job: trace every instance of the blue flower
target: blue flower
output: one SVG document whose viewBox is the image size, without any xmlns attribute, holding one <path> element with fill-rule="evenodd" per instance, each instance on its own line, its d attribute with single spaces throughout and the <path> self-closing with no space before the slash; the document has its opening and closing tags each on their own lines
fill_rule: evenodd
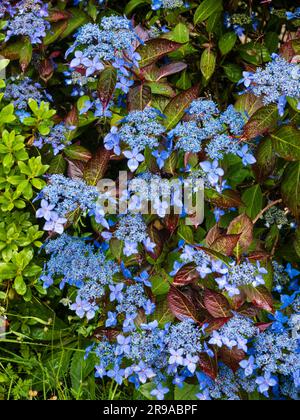
<svg viewBox="0 0 300 420">
<path fill-rule="evenodd" d="M 270 387 L 274 387 L 276 386 L 278 382 L 276 378 L 277 377 L 272 376 L 270 372 L 266 372 L 264 376 L 259 377 L 256 379 L 256 383 L 258 386 L 258 388 L 259 392 L 267 396 L 268 396 L 268 393 L 267 393 Z"/>
<path fill-rule="evenodd" d="M 125 369 L 120 369 L 119 366 L 116 365 L 115 367 L 107 372 L 107 376 L 113 379 L 120 385 L 122 384 L 125 371 L 123 370 Z"/>
<path fill-rule="evenodd" d="M 255 360 L 253 356 L 249 356 L 251 357 L 247 360 L 244 360 L 239 363 L 240 366 L 243 370 L 244 368 L 244 373 L 246 377 L 248 377 L 252 375 L 257 366 L 255 364 Z"/>
<path fill-rule="evenodd" d="M 43 199 L 41 202 L 41 208 L 37 210 L 36 215 L 37 218 L 43 218 L 47 221 L 50 221 L 55 213 L 53 210 L 55 207 L 55 205 L 51 204 L 49 204 L 47 200 Z"/>
<path fill-rule="evenodd" d="M 120 138 L 118 134 L 118 128 L 114 126 L 115 127 L 112 127 L 110 132 L 104 139 L 104 145 L 107 150 L 113 150 L 115 154 L 119 156 L 121 154 L 120 143 Z"/>
<path fill-rule="evenodd" d="M 126 332 L 130 332 L 134 330 L 135 330 L 135 326 L 134 322 L 137 316 L 137 313 L 128 313 L 127 315 L 126 313 L 126 317 L 123 323 L 123 331 Z"/>
<path fill-rule="evenodd" d="M 125 337 L 121 335 L 118 335 L 117 340 L 118 345 L 117 346 L 115 352 L 116 355 L 129 354 L 130 352 L 130 345 L 131 337 Z"/>
<path fill-rule="evenodd" d="M 140 152 L 138 148 L 135 148 L 131 151 L 124 151 L 123 153 L 125 157 L 129 159 L 128 164 L 128 166 L 131 171 L 131 172 L 135 172 L 136 170 L 139 166 L 139 164 L 145 160 L 145 158 Z"/>
<path fill-rule="evenodd" d="M 224 216 L 226 214 L 224 210 L 217 208 L 214 209 L 214 213 L 216 221 L 217 222 L 219 222 L 222 216 Z"/>
<path fill-rule="evenodd" d="M 142 360 L 139 364 L 134 367 L 134 372 L 136 372 L 138 376 L 139 381 L 143 384 L 145 384 L 149 378 L 150 379 L 151 379 L 156 376 L 152 368 L 148 367 Z"/>
<path fill-rule="evenodd" d="M 125 241 L 125 245 L 123 249 L 123 252 L 125 256 L 129 257 L 133 255 L 138 254 L 138 243 L 136 242 L 129 241 Z"/>
<path fill-rule="evenodd" d="M 140 282 L 146 286 L 151 288 L 152 287 L 152 283 L 149 280 L 150 277 L 147 271 L 143 271 L 139 276 L 134 277 L 134 279 L 138 282 Z"/>
<path fill-rule="evenodd" d="M 248 145 L 244 145 L 241 149 L 242 150 L 237 151 L 237 155 L 241 157 L 242 159 L 242 161 L 245 166 L 254 164 L 256 161 L 255 157 L 250 153 L 249 154 L 249 149 Z"/>
<path fill-rule="evenodd" d="M 219 180 L 219 178 L 223 176 L 225 174 L 224 173 L 223 169 L 219 168 L 219 165 L 217 160 L 212 161 L 214 162 L 205 161 L 207 162 L 201 162 L 200 165 L 204 172 L 208 174 L 208 179 L 210 183 L 214 186 L 218 184 Z"/>
<path fill-rule="evenodd" d="M 289 11 L 286 12 L 287 19 L 290 20 L 296 19 L 300 19 L 300 8 L 297 8 L 294 13 Z"/>
<path fill-rule="evenodd" d="M 110 295 L 110 300 L 111 302 L 115 301 L 122 302 L 122 301 L 124 297 L 122 293 L 122 291 L 124 287 L 124 283 L 120 283 L 116 285 L 110 285 L 109 287 L 111 292 Z"/>
<path fill-rule="evenodd" d="M 107 317 L 108 315 L 108 317 L 106 321 L 105 325 L 108 329 L 108 327 L 113 327 L 117 325 L 117 314 L 114 312 L 108 311 Z"/>
<path fill-rule="evenodd" d="M 297 270 L 292 267 L 291 263 L 288 263 L 286 269 L 286 271 L 290 278 L 293 279 L 299 276 L 300 275 L 300 271 Z"/>
<path fill-rule="evenodd" d="M 156 159 L 157 164 L 160 170 L 161 169 L 164 167 L 165 162 L 170 156 L 170 152 L 165 150 L 161 151 L 155 150 L 157 151 L 152 152 L 152 154 Z"/>
<path fill-rule="evenodd" d="M 159 400 L 164 400 L 165 396 L 165 395 L 169 393 L 169 389 L 161 384 L 159 384 L 156 389 L 152 390 L 150 393 L 150 395 L 156 397 L 158 401 Z"/>
</svg>

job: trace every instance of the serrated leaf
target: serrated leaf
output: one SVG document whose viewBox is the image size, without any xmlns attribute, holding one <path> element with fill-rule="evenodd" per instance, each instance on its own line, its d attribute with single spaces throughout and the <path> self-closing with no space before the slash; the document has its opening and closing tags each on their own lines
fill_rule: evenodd
<svg viewBox="0 0 300 420">
<path fill-rule="evenodd" d="M 171 311 L 176 318 L 182 321 L 188 319 L 192 319 L 197 322 L 197 310 L 195 306 L 191 300 L 177 288 L 171 285 L 170 290 L 167 296 L 168 305 Z"/>
<path fill-rule="evenodd" d="M 261 108 L 257 111 L 253 115 L 245 126 L 243 135 L 246 139 L 250 140 L 258 136 L 261 136 L 266 134 L 273 130 L 277 127 L 279 117 L 277 105 L 268 105 L 268 106 Z"/>
<path fill-rule="evenodd" d="M 218 207 L 224 209 L 228 209 L 241 206 L 242 204 L 242 200 L 240 195 L 239 192 L 232 190 L 225 190 L 222 194 L 217 192 L 218 191 L 207 189 L 205 189 L 205 196 L 208 201 L 214 204 Z"/>
<path fill-rule="evenodd" d="M 232 315 L 230 305 L 226 298 L 220 293 L 216 292 L 213 290 L 206 288 L 204 291 L 204 303 L 205 307 L 211 316 L 215 318 L 226 318 L 231 316 Z"/>
<path fill-rule="evenodd" d="M 261 309 L 265 310 L 269 312 L 273 312 L 274 310 L 273 299 L 271 293 L 264 286 L 260 286 L 256 288 L 252 286 L 244 286 L 243 285 L 242 290 L 250 301 L 251 302 L 257 307 Z"/>
<path fill-rule="evenodd" d="M 169 307 L 168 303 L 166 299 L 162 299 L 156 304 L 156 308 L 154 313 L 153 314 L 152 313 L 151 320 L 156 320 L 161 328 L 163 328 L 164 327 L 166 323 L 173 322 L 175 318 Z"/>
<path fill-rule="evenodd" d="M 237 35 L 233 32 L 227 32 L 229 33 L 225 33 L 220 39 L 218 45 L 222 55 L 226 55 L 227 54 L 233 49 L 237 40 Z"/>
<path fill-rule="evenodd" d="M 184 114 L 186 110 L 193 100 L 197 99 L 199 92 L 199 85 L 197 85 L 186 91 L 181 93 L 171 100 L 167 106 L 164 111 L 164 115 L 166 116 L 165 127 L 166 125 L 166 130 L 169 130 L 175 126 L 180 120 Z"/>
<path fill-rule="evenodd" d="M 296 162 L 294 163 L 290 163 L 287 167 L 283 175 L 281 187 L 281 191 L 283 199 L 285 203 L 289 208 L 295 217 L 299 219 L 300 213 L 300 162 Z"/>
<path fill-rule="evenodd" d="M 242 200 L 245 206 L 246 207 L 241 207 L 241 212 L 243 212 L 247 214 L 252 220 L 257 216 L 262 209 L 263 205 L 263 196 L 260 185 L 256 185 L 246 190 L 242 196 Z"/>
<path fill-rule="evenodd" d="M 180 43 L 161 38 L 157 38 L 146 42 L 145 44 L 139 46 L 136 51 L 141 57 L 139 63 L 140 69 L 154 63 L 166 55 L 178 49 L 183 45 Z"/>
<path fill-rule="evenodd" d="M 252 221 L 246 214 L 242 214 L 233 220 L 230 224 L 227 231 L 228 234 L 235 234 L 240 235 L 239 242 L 238 240 L 239 253 L 248 250 L 253 240 L 253 229 L 254 227 Z"/>
<path fill-rule="evenodd" d="M 231 349 L 225 346 L 224 346 L 219 350 L 219 355 L 222 361 L 235 373 L 240 367 L 240 362 L 246 358 L 246 355 L 243 350 L 238 349 L 238 347 L 234 347 Z"/>
<path fill-rule="evenodd" d="M 201 371 L 202 371 L 209 376 L 212 380 L 216 380 L 216 379 L 218 375 L 218 364 L 217 359 L 215 356 L 214 358 L 210 357 L 207 353 L 201 353 L 197 356 L 199 356 L 199 364 Z"/>
<path fill-rule="evenodd" d="M 98 96 L 104 108 L 105 109 L 106 109 L 114 93 L 117 82 L 117 69 L 111 66 L 110 66 L 108 67 L 107 67 L 101 72 L 97 86 L 97 90 Z"/>
<path fill-rule="evenodd" d="M 275 168 L 276 164 L 276 156 L 273 147 L 271 138 L 267 137 L 260 142 L 257 148 L 255 156 L 256 160 L 256 163 L 253 168 L 258 182 L 262 182 L 271 175 Z"/>
<path fill-rule="evenodd" d="M 188 264 L 181 268 L 175 276 L 174 278 L 173 285 L 176 286 L 180 286 L 180 287 L 193 283 L 198 280 L 200 276 L 194 264 Z"/>
<path fill-rule="evenodd" d="M 205 49 L 202 54 L 201 56 L 200 67 L 202 74 L 207 82 L 208 82 L 214 73 L 216 66 L 216 62 L 217 58 L 215 53 L 210 49 Z"/>
<path fill-rule="evenodd" d="M 219 252 L 227 256 L 232 256 L 240 238 L 240 235 L 223 235 L 218 238 L 215 241 L 211 246 L 210 248 L 215 251 Z"/>
<path fill-rule="evenodd" d="M 50 166 L 47 172 L 51 174 L 64 174 L 66 170 L 67 166 L 67 164 L 63 156 L 64 155 L 59 154 L 52 159 L 50 163 Z"/>
<path fill-rule="evenodd" d="M 196 10 L 194 16 L 194 24 L 196 25 L 206 20 L 212 15 L 217 12 L 222 10 L 223 8 L 223 4 L 222 0 L 204 0 Z"/>
<path fill-rule="evenodd" d="M 85 162 L 88 162 L 92 157 L 92 156 L 91 152 L 84 147 L 79 145 L 73 145 L 64 149 L 64 153 L 69 159 L 73 160 L 77 160 Z"/>
<path fill-rule="evenodd" d="M 273 146 L 278 155 L 283 158 L 290 161 L 295 161 L 300 160 L 300 131 L 292 126 L 285 126 L 280 128 L 277 132 L 271 135 Z"/>
<path fill-rule="evenodd" d="M 84 170 L 84 179 L 89 185 L 96 186 L 101 179 L 102 179 L 105 174 L 107 170 L 111 155 L 111 152 L 103 148 L 100 148 L 89 161 L 86 166 Z"/>
<path fill-rule="evenodd" d="M 199 385 L 189 384 L 185 382 L 182 387 L 178 387 L 178 386 L 175 387 L 174 396 L 174 400 L 179 401 L 194 401 L 198 400 L 196 396 L 196 395 L 199 391 Z"/>
<path fill-rule="evenodd" d="M 186 69 L 187 68 L 187 64 L 183 62 L 175 62 L 164 66 L 159 69 L 156 81 L 157 81 L 170 75 L 178 73 Z"/>
<path fill-rule="evenodd" d="M 245 112 L 251 117 L 261 108 L 264 106 L 261 98 L 254 95 L 250 93 L 247 93 L 240 96 L 239 97 L 235 104 L 235 108 L 240 112 L 243 113 Z"/>
<path fill-rule="evenodd" d="M 141 84 L 130 89 L 128 95 L 128 100 L 127 98 L 129 111 L 139 110 L 141 111 L 143 110 L 150 104 L 152 96 L 151 89 L 148 85 Z"/>
<path fill-rule="evenodd" d="M 214 227 L 210 229 L 206 237 L 205 242 L 206 240 L 206 245 L 209 247 L 220 237 L 222 236 L 222 233 L 218 226 L 219 225 L 215 225 Z"/>
</svg>

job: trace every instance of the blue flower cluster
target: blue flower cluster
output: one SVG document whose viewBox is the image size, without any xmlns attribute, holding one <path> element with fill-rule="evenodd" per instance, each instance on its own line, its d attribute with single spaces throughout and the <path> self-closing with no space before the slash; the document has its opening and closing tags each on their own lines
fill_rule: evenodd
<svg viewBox="0 0 300 420">
<path fill-rule="evenodd" d="M 248 349 L 247 345 L 249 340 L 252 339 L 258 335 L 259 331 L 257 327 L 255 327 L 254 322 L 250 319 L 240 315 L 236 313 L 233 318 L 218 331 L 214 331 L 210 340 L 208 344 L 216 345 L 217 347 L 221 347 L 226 346 L 231 350 L 235 347 L 247 353 Z"/>
<path fill-rule="evenodd" d="M 48 16 L 48 3 L 45 3 L 40 0 L 22 0 L 14 7 L 10 9 L 10 13 L 13 13 L 13 19 L 8 21 L 6 33 L 6 41 L 15 36 L 26 36 L 30 38 L 31 44 L 40 44 L 45 36 L 47 31 L 50 30 L 50 23 L 46 19 Z"/>
<path fill-rule="evenodd" d="M 124 242 L 123 252 L 127 257 L 140 253 L 138 248 L 139 244 L 143 244 L 145 248 L 148 252 L 153 252 L 156 246 L 156 244 L 152 242 L 148 234 L 147 230 L 147 226 L 142 215 L 140 214 L 130 214 L 126 215 L 120 216 L 116 230 L 112 233 L 108 232 L 104 232 L 102 235 L 105 239 L 109 239 L 112 237 Z"/>
<path fill-rule="evenodd" d="M 201 100 L 195 100 L 187 111 L 189 117 L 189 121 L 179 123 L 168 135 L 170 139 L 175 140 L 175 149 L 182 150 L 186 152 L 198 153 L 204 150 L 210 159 L 215 160 L 219 160 L 223 158 L 225 154 L 232 153 L 242 157 L 244 165 L 256 163 L 254 157 L 245 149 L 241 146 L 239 141 L 247 118 L 237 111 L 233 106 L 229 106 L 225 112 L 221 113 L 216 105 L 213 101 Z"/>
<path fill-rule="evenodd" d="M 230 297 L 240 295 L 240 287 L 250 285 L 254 287 L 266 284 L 265 283 L 263 276 L 264 275 L 268 274 L 268 272 L 265 268 L 260 265 L 259 260 L 255 264 L 245 261 L 238 265 L 236 262 L 232 262 L 229 267 L 223 266 L 222 268 L 224 275 L 221 277 L 215 279 L 218 285 L 221 290 L 226 290 Z"/>
<path fill-rule="evenodd" d="M 67 146 L 71 144 L 71 140 L 67 139 L 69 134 L 73 127 L 66 127 L 65 123 L 61 123 L 56 125 L 52 128 L 50 133 L 46 136 L 40 136 L 34 140 L 34 145 L 41 149 L 46 145 L 50 145 L 53 149 L 54 156 L 56 155 L 61 151 Z"/>
<path fill-rule="evenodd" d="M 95 187 L 89 186 L 83 181 L 67 178 L 62 175 L 52 175 L 49 179 L 48 185 L 42 190 L 37 199 L 41 199 L 41 208 L 37 210 L 36 217 L 45 219 L 46 223 L 44 227 L 44 230 L 62 234 L 64 230 L 64 226 L 69 218 L 72 218 L 78 210 L 85 215 L 94 215 L 97 223 L 101 223 L 105 228 L 109 227 L 104 217 L 104 211 L 97 201 L 102 198 Z"/>
<path fill-rule="evenodd" d="M 182 194 L 182 180 L 178 179 L 173 179 L 172 182 L 156 174 L 152 174 L 148 170 L 129 181 L 127 190 L 121 198 L 121 201 L 128 201 L 128 207 L 131 212 L 139 212 L 143 214 L 148 214 L 150 204 L 151 206 L 151 211 L 155 211 L 159 217 L 164 218 L 171 207 L 176 208 L 181 212 L 184 206 Z"/>
<path fill-rule="evenodd" d="M 143 111 L 132 111 L 122 120 L 119 127 L 113 127 L 110 133 L 104 139 L 105 148 L 108 150 L 113 150 L 115 154 L 120 155 L 121 153 L 121 146 L 124 145 L 122 149 L 126 148 L 131 150 L 124 150 L 123 153 L 128 160 L 128 167 L 133 173 L 145 159 L 141 152 L 145 150 L 145 148 L 153 149 L 159 146 L 160 142 L 159 138 L 166 130 L 159 120 L 160 115 L 158 111 L 152 108 L 147 108 Z"/>
<path fill-rule="evenodd" d="M 129 89 L 133 84 L 131 77 L 131 69 L 138 66 L 140 58 L 139 54 L 135 52 L 136 45 L 140 41 L 132 25 L 131 21 L 123 17 L 115 16 L 103 17 L 100 25 L 90 23 L 81 27 L 76 35 L 75 41 L 66 54 L 66 58 L 73 52 L 74 56 L 70 63 L 70 72 L 65 73 L 68 77 L 67 84 L 74 84 L 80 87 L 75 89 L 73 94 L 84 94 L 85 87 L 89 87 L 89 81 L 94 82 L 94 77 L 103 71 L 108 62 L 117 70 L 117 83 L 116 88 L 127 94 Z M 95 91 L 92 100 L 98 100 Z"/>
<path fill-rule="evenodd" d="M 28 100 L 33 99 L 39 104 L 43 101 L 52 101 L 52 98 L 40 84 L 32 81 L 29 77 L 24 77 L 26 78 L 20 79 L 12 78 L 7 81 L 7 86 L 4 95 L 4 99 L 13 103 L 16 110 L 17 115 L 21 118 L 30 116 L 30 114 L 26 112 L 28 108 Z"/>
<path fill-rule="evenodd" d="M 230 14 L 226 12 L 224 15 L 224 23 L 226 28 L 229 29 L 233 29 L 237 36 L 241 37 L 245 36 L 246 29 L 246 27 L 247 29 L 250 25 L 255 32 L 257 30 L 259 26 L 259 22 L 255 13 L 252 13 L 251 16 L 250 16 L 246 14 L 238 13 L 231 15 Z"/>
<path fill-rule="evenodd" d="M 61 289 L 67 284 L 78 288 L 76 300 L 70 307 L 81 319 L 85 316 L 89 319 L 94 318 L 96 312 L 99 308 L 96 301 L 101 298 L 107 290 L 109 285 L 113 284 L 113 276 L 119 272 L 118 266 L 112 261 L 107 260 L 101 249 L 95 249 L 94 244 L 88 243 L 88 239 L 73 237 L 63 233 L 59 238 L 47 242 L 44 248 L 46 252 L 50 257 L 45 266 L 41 277 L 44 287 L 47 288 L 54 284 L 55 280 L 59 280 Z"/>
<path fill-rule="evenodd" d="M 152 8 L 153 10 L 166 9 L 174 9 L 180 7 L 186 6 L 187 8 L 187 4 L 182 0 L 152 0 Z"/>
<path fill-rule="evenodd" d="M 289 12 L 291 11 L 286 12 L 287 19 L 290 20 L 296 19 L 300 19 L 300 7 L 299 7 L 297 8 L 296 8 L 294 12 Z"/>
<path fill-rule="evenodd" d="M 265 68 L 258 68 L 256 72 L 244 72 L 243 76 L 244 76 L 240 83 L 243 83 L 247 90 L 258 97 L 262 97 L 264 104 L 277 103 L 279 112 L 279 114 L 283 117 L 288 98 L 295 99 L 298 103 L 298 109 L 300 109 L 300 67 L 298 64 L 289 62 L 282 57 L 281 57 L 273 53 L 271 62 L 267 64 Z"/>
</svg>

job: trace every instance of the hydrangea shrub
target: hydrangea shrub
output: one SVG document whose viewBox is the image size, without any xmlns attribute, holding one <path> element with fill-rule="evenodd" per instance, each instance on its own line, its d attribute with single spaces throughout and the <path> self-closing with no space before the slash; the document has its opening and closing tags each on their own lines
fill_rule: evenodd
<svg viewBox="0 0 300 420">
<path fill-rule="evenodd" d="M 209 0 L 184 2 L 180 0 L 82 1 L 0 0 L 0 70 L 7 72 L 0 85 L 0 342 L 0 398 L 31 399 L 105 399 L 196 400 L 298 400 L 300 391 L 300 294 L 299 283 L 300 235 L 298 225 L 300 213 L 300 62 L 299 8 L 282 1 L 235 1 Z M 188 187 L 191 201 L 201 192 L 201 219 L 186 205 L 181 192 Z M 112 188 L 99 188 L 108 179 Z M 47 385 L 41 378 L 47 376 Z"/>
</svg>

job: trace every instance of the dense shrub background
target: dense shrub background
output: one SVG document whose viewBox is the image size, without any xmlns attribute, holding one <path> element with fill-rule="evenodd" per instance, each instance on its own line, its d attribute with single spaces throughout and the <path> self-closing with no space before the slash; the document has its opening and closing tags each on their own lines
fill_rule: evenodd
<svg viewBox="0 0 300 420">
<path fill-rule="evenodd" d="M 298 226 L 300 207 L 300 136 L 299 132 L 300 74 L 300 11 L 294 1 L 241 1 L 209 0 L 184 2 L 152 0 L 108 1 L 4 1 L 0 2 L 1 70 L 6 69 L 6 78 L 1 82 L 0 133 L 0 399 L 145 399 L 164 394 L 169 399 L 215 398 L 222 399 L 299 399 L 299 279 L 300 236 Z M 109 300 L 112 289 L 107 288 L 85 308 L 73 304 L 82 284 L 68 277 L 66 272 L 80 275 L 99 251 L 106 255 L 100 265 L 109 271 L 114 269 L 104 264 L 113 260 L 118 267 L 113 281 L 125 285 L 124 294 L 134 284 L 143 284 L 148 304 L 138 306 L 136 328 L 140 333 L 143 324 L 157 320 L 161 331 L 168 322 L 185 326 L 186 318 L 193 319 L 203 336 L 195 341 L 197 377 L 186 367 L 181 374 L 186 384 L 177 387 L 172 374 L 144 384 L 139 373 L 129 373 L 122 383 L 115 373 L 104 377 L 95 369 L 105 356 L 92 350 L 88 358 L 83 357 L 91 343 L 116 342 L 116 336 L 121 335 L 125 316 L 121 309 L 117 325 L 107 323 L 107 313 L 115 310 Z M 160 215 L 146 217 L 148 243 L 126 244 L 127 237 L 108 236 L 107 231 L 114 235 L 119 222 L 117 217 L 107 217 L 109 227 L 93 203 L 94 188 L 101 178 L 117 179 L 119 170 L 127 170 L 127 163 L 133 177 L 148 171 L 164 179 L 185 177 L 188 172 L 215 176 L 205 184 L 205 221 L 199 226 L 186 226 L 184 217 Z M 138 141 L 132 135 L 125 146 L 108 133 L 116 126 L 125 138 L 128 113 L 138 110 L 137 127 L 141 130 L 142 118 L 150 107 L 156 110 Z M 106 36 L 99 42 L 80 42 L 88 32 L 87 23 L 104 24 L 103 18 L 118 15 L 121 21 L 107 21 Z M 222 273 L 210 265 L 217 262 L 236 268 L 236 285 L 244 281 L 239 295 L 231 284 L 218 282 Z M 155 119 L 162 132 L 152 134 L 160 145 L 129 153 L 135 140 L 138 146 L 153 127 Z M 231 341 L 233 332 L 248 339 L 248 348 L 218 343 L 219 333 Z M 85 65 L 73 52 L 94 46 L 97 59 Z M 247 383 L 240 362 L 254 356 L 257 370 Z M 67 255 L 68 240 L 63 231 L 72 237 L 81 237 L 78 254 Z M 260 349 L 249 332 L 249 325 L 254 325 L 262 334 Z M 270 358 L 263 354 L 262 347 L 280 342 L 278 337 L 284 337 Z M 200 252 L 201 265 L 194 257 L 181 258 L 183 252 Z M 52 203 L 57 218 L 46 219 L 45 212 Z M 200 141 L 196 130 L 206 125 L 208 134 Z M 81 275 L 86 283 L 93 280 L 92 270 Z M 212 100 L 221 112 L 208 112 Z M 261 74 L 258 69 L 271 65 L 269 74 Z M 145 308 L 151 301 L 157 305 L 154 312 Z M 210 116 L 207 121 L 199 115 L 199 108 Z M 187 124 L 198 117 L 198 128 Z M 222 121 L 221 131 L 214 125 L 220 117 Z M 40 215 L 41 197 L 47 200 Z M 65 268 L 64 276 L 52 267 Z M 221 134 L 226 144 L 220 152 Z M 69 194 L 55 202 L 57 194 Z M 122 29 L 124 15 L 129 20 Z M 143 153 L 137 165 L 137 152 Z M 212 166 L 218 160 L 219 172 Z M 69 210 L 63 211 L 62 200 Z M 116 369 L 112 363 L 107 370 Z"/>
</svg>

